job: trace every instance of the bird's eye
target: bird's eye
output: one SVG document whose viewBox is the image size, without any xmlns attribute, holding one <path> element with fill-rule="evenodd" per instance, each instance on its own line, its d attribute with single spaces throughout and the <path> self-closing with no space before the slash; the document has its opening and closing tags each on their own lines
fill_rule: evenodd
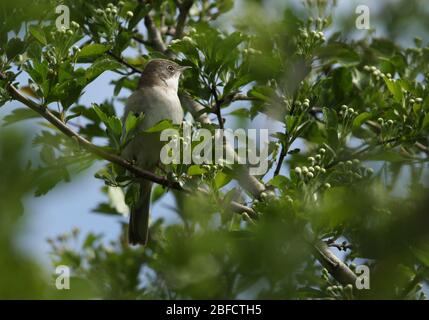
<svg viewBox="0 0 429 320">
<path fill-rule="evenodd" d="M 170 71 L 173 72 L 174 71 L 174 67 L 171 65 L 170 65 L 166 68 Z"/>
</svg>

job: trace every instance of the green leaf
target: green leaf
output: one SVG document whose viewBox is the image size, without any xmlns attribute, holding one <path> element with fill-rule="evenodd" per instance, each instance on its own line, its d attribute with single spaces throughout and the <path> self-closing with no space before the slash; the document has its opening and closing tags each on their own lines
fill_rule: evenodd
<svg viewBox="0 0 429 320">
<path fill-rule="evenodd" d="M 46 164 L 52 164 L 56 161 L 55 154 L 53 147 L 48 145 L 44 145 L 41 151 L 40 156 L 42 161 Z"/>
<path fill-rule="evenodd" d="M 8 59 L 12 59 L 18 55 L 24 52 L 25 48 L 25 44 L 21 39 L 17 38 L 12 38 L 8 43 L 6 49 L 6 54 Z"/>
<path fill-rule="evenodd" d="M 191 176 L 196 175 L 200 175 L 206 173 L 207 171 L 199 166 L 200 165 L 192 165 L 188 168 L 187 173 L 187 174 Z"/>
<path fill-rule="evenodd" d="M 101 239 L 101 235 L 97 235 L 91 232 L 89 232 L 83 243 L 82 247 L 87 249 L 92 247 L 95 242 Z M 106 204 L 101 203 L 99 206 L 99 208 Z M 96 209 L 92 210 L 95 211 L 101 212 L 102 211 L 94 210 Z"/>
<path fill-rule="evenodd" d="M 228 184 L 232 179 L 230 176 L 222 172 L 218 172 L 215 177 L 215 185 L 217 189 L 219 189 Z"/>
<path fill-rule="evenodd" d="M 354 51 L 351 47 L 343 43 L 334 42 L 320 48 L 318 53 L 319 57 L 327 63 L 330 64 L 338 63 L 346 67 L 354 66 L 360 63 L 360 58 L 359 54 Z"/>
<path fill-rule="evenodd" d="M 11 114 L 6 115 L 3 120 L 5 120 L 4 121 L 3 125 L 6 126 L 15 123 L 19 121 L 35 118 L 39 117 L 39 114 L 32 110 L 28 108 L 20 108 L 13 110 Z"/>
<path fill-rule="evenodd" d="M 255 86 L 248 92 L 248 96 L 254 97 L 264 101 L 268 102 L 271 100 L 275 93 L 273 89 L 269 87 L 265 86 Z"/>
<path fill-rule="evenodd" d="M 427 113 L 424 118 L 423 121 L 422 125 L 422 129 L 425 129 L 429 127 L 429 113 Z"/>
<path fill-rule="evenodd" d="M 122 124 L 121 120 L 118 117 L 114 116 L 110 116 L 106 124 L 106 125 L 117 137 L 121 136 L 122 132 Z"/>
<path fill-rule="evenodd" d="M 245 118 L 248 118 L 250 115 L 250 110 L 246 108 L 239 108 L 229 113 L 229 115 L 234 116 Z"/>
<path fill-rule="evenodd" d="M 120 119 L 118 117 L 114 116 L 109 116 L 102 111 L 100 107 L 94 104 L 93 108 L 99 118 L 106 126 L 109 131 L 114 134 L 117 138 L 121 136 L 122 134 L 122 123 Z"/>
<path fill-rule="evenodd" d="M 166 193 L 167 189 L 168 188 L 165 188 L 161 185 L 157 185 L 155 186 L 157 187 L 153 188 L 151 196 L 151 203 L 155 203 L 157 201 Z"/>
<path fill-rule="evenodd" d="M 38 26 L 30 26 L 28 31 L 37 41 L 44 45 L 48 44 L 43 30 Z"/>
<path fill-rule="evenodd" d="M 400 103 L 402 102 L 403 96 L 402 87 L 400 81 L 394 79 L 390 79 L 386 77 L 383 77 L 384 80 L 389 90 L 392 94 L 394 97 L 395 101 L 399 102 Z"/>
<path fill-rule="evenodd" d="M 159 122 L 154 126 L 146 130 L 145 131 L 145 132 L 150 133 L 159 132 L 169 128 L 171 128 L 173 127 L 172 122 L 171 120 L 167 119 Z"/>
<path fill-rule="evenodd" d="M 70 179 L 69 174 L 67 168 L 63 167 L 50 167 L 46 168 L 41 168 L 36 174 L 36 185 L 35 196 L 38 197 L 43 195 L 47 193 L 52 189 L 60 182 L 63 180 L 68 182 Z"/>
<path fill-rule="evenodd" d="M 81 50 L 77 55 L 78 60 L 80 61 L 98 57 L 106 52 L 110 49 L 110 46 L 102 44 L 93 43 L 85 46 Z"/>
<path fill-rule="evenodd" d="M 118 62 L 109 58 L 101 58 L 97 60 L 86 70 L 85 76 L 86 75 L 87 82 L 90 82 L 96 78 L 104 72 L 110 70 L 114 70 L 118 69 L 122 67 L 122 65 Z"/>
<path fill-rule="evenodd" d="M 126 133 L 127 135 L 136 129 L 136 128 L 138 124 L 144 117 L 144 113 L 142 113 L 137 117 L 131 112 L 129 112 L 126 119 L 125 123 L 125 127 Z"/>
<path fill-rule="evenodd" d="M 281 190 L 285 190 L 290 183 L 289 179 L 286 177 L 282 175 L 278 175 L 274 177 L 268 182 L 268 184 L 277 188 Z"/>
<path fill-rule="evenodd" d="M 338 136 L 338 119 L 335 110 L 327 108 L 323 108 L 324 120 L 325 118 L 326 123 L 326 127 L 328 144 L 334 147 L 338 146 L 339 141 Z"/>
<path fill-rule="evenodd" d="M 94 104 L 93 107 L 94 110 L 99 118 L 103 123 L 107 123 L 108 121 L 108 116 L 102 111 L 100 107 Z"/>
<path fill-rule="evenodd" d="M 356 117 L 353 122 L 353 130 L 357 129 L 358 128 L 365 122 L 369 119 L 370 119 L 372 115 L 368 112 L 363 112 Z"/>
<path fill-rule="evenodd" d="M 293 132 L 293 131 L 295 127 L 297 118 L 295 116 L 291 115 L 286 115 L 285 118 L 286 131 L 289 133 Z"/>
<path fill-rule="evenodd" d="M 424 244 L 419 247 L 415 247 L 411 248 L 411 250 L 419 261 L 427 267 L 429 267 L 429 246 L 428 244 Z"/>
<path fill-rule="evenodd" d="M 107 203 L 100 203 L 97 207 L 91 210 L 92 212 L 105 214 L 110 215 L 118 215 L 118 214 L 117 210 Z"/>
<path fill-rule="evenodd" d="M 109 184 L 113 184 L 116 182 L 112 174 L 111 170 L 107 167 L 103 167 L 103 168 L 96 172 L 94 175 L 95 178 L 103 180 Z"/>
<path fill-rule="evenodd" d="M 364 158 L 363 160 L 379 161 L 398 162 L 403 162 L 407 160 L 407 158 L 406 158 L 399 153 L 394 151 L 386 150 L 382 150 L 380 151 L 375 153 L 369 154 L 363 157 Z"/>
<path fill-rule="evenodd" d="M 324 118 L 327 126 L 329 128 L 337 129 L 338 125 L 338 119 L 336 111 L 333 109 L 324 107 L 322 111 L 323 111 Z"/>
</svg>

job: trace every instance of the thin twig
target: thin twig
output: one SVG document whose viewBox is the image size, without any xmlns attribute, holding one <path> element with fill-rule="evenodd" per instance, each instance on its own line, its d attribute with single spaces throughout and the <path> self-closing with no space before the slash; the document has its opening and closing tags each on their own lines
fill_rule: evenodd
<svg viewBox="0 0 429 320">
<path fill-rule="evenodd" d="M 274 177 L 278 175 L 279 175 L 281 169 L 284 161 L 285 156 L 286 157 L 288 150 L 288 146 L 286 146 L 283 142 L 282 144 L 281 151 L 279 157 L 275 170 L 273 174 L 273 178 Z"/>
<path fill-rule="evenodd" d="M 211 89 L 214 99 L 215 99 L 214 112 L 216 114 L 218 121 L 220 129 L 224 130 L 224 120 L 222 116 L 221 107 L 222 105 L 220 101 L 218 96 L 216 87 L 213 84 L 212 91 Z"/>
<path fill-rule="evenodd" d="M 143 72 L 139 69 L 135 67 L 126 61 L 121 57 L 117 55 L 110 51 L 108 51 L 108 54 L 119 62 L 121 63 L 132 70 L 136 73 L 141 73 Z"/>
</svg>

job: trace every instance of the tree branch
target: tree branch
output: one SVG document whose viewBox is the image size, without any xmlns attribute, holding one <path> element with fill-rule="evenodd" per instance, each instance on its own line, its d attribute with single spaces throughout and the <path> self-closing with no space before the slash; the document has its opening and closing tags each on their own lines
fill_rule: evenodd
<svg viewBox="0 0 429 320">
<path fill-rule="evenodd" d="M 160 32 L 156 26 L 152 18 L 149 14 L 147 14 L 144 19 L 144 23 L 147 29 L 148 34 L 150 41 L 153 45 L 154 49 L 160 52 L 167 54 L 167 47 L 164 42 L 163 40 Z"/>
<path fill-rule="evenodd" d="M 334 278 L 343 285 L 351 284 L 355 286 L 357 278 L 353 271 L 348 268 L 343 262 L 330 251 L 327 244 L 323 241 L 319 241 L 314 247 L 315 256 Z"/>
<path fill-rule="evenodd" d="M 119 62 L 132 70 L 132 71 L 136 73 L 140 73 L 143 72 L 139 69 L 130 64 L 121 57 L 117 55 L 110 51 L 108 51 L 108 54 Z"/>
<path fill-rule="evenodd" d="M 189 11 L 192 6 L 194 1 L 192 0 L 186 0 L 184 1 L 179 6 L 179 14 L 176 27 L 174 38 L 176 39 L 182 37 L 184 29 L 189 12 Z"/>
</svg>

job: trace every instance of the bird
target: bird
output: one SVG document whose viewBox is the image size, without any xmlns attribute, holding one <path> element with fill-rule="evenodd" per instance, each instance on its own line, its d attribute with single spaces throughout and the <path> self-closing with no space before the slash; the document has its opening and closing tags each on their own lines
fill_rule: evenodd
<svg viewBox="0 0 429 320">
<path fill-rule="evenodd" d="M 142 72 L 138 85 L 137 90 L 130 95 L 126 102 L 123 120 L 124 122 L 130 112 L 137 116 L 144 112 L 144 115 L 137 129 L 140 133 L 133 138 L 125 147 L 122 152 L 122 156 L 128 160 L 133 162 L 141 168 L 154 172 L 159 164 L 160 158 L 160 154 L 163 144 L 160 140 L 160 133 L 149 133 L 144 131 L 154 126 L 161 121 L 166 120 L 171 120 L 173 124 L 182 124 L 184 113 L 178 95 L 179 80 L 182 73 L 190 66 L 182 66 L 172 61 L 165 59 L 152 59 L 147 63 Z M 149 213 L 151 196 L 152 182 L 148 180 L 140 179 L 138 181 L 140 187 L 138 201 L 130 209 L 130 216 L 128 228 L 128 242 L 132 245 L 146 245 L 148 240 Z"/>
</svg>

